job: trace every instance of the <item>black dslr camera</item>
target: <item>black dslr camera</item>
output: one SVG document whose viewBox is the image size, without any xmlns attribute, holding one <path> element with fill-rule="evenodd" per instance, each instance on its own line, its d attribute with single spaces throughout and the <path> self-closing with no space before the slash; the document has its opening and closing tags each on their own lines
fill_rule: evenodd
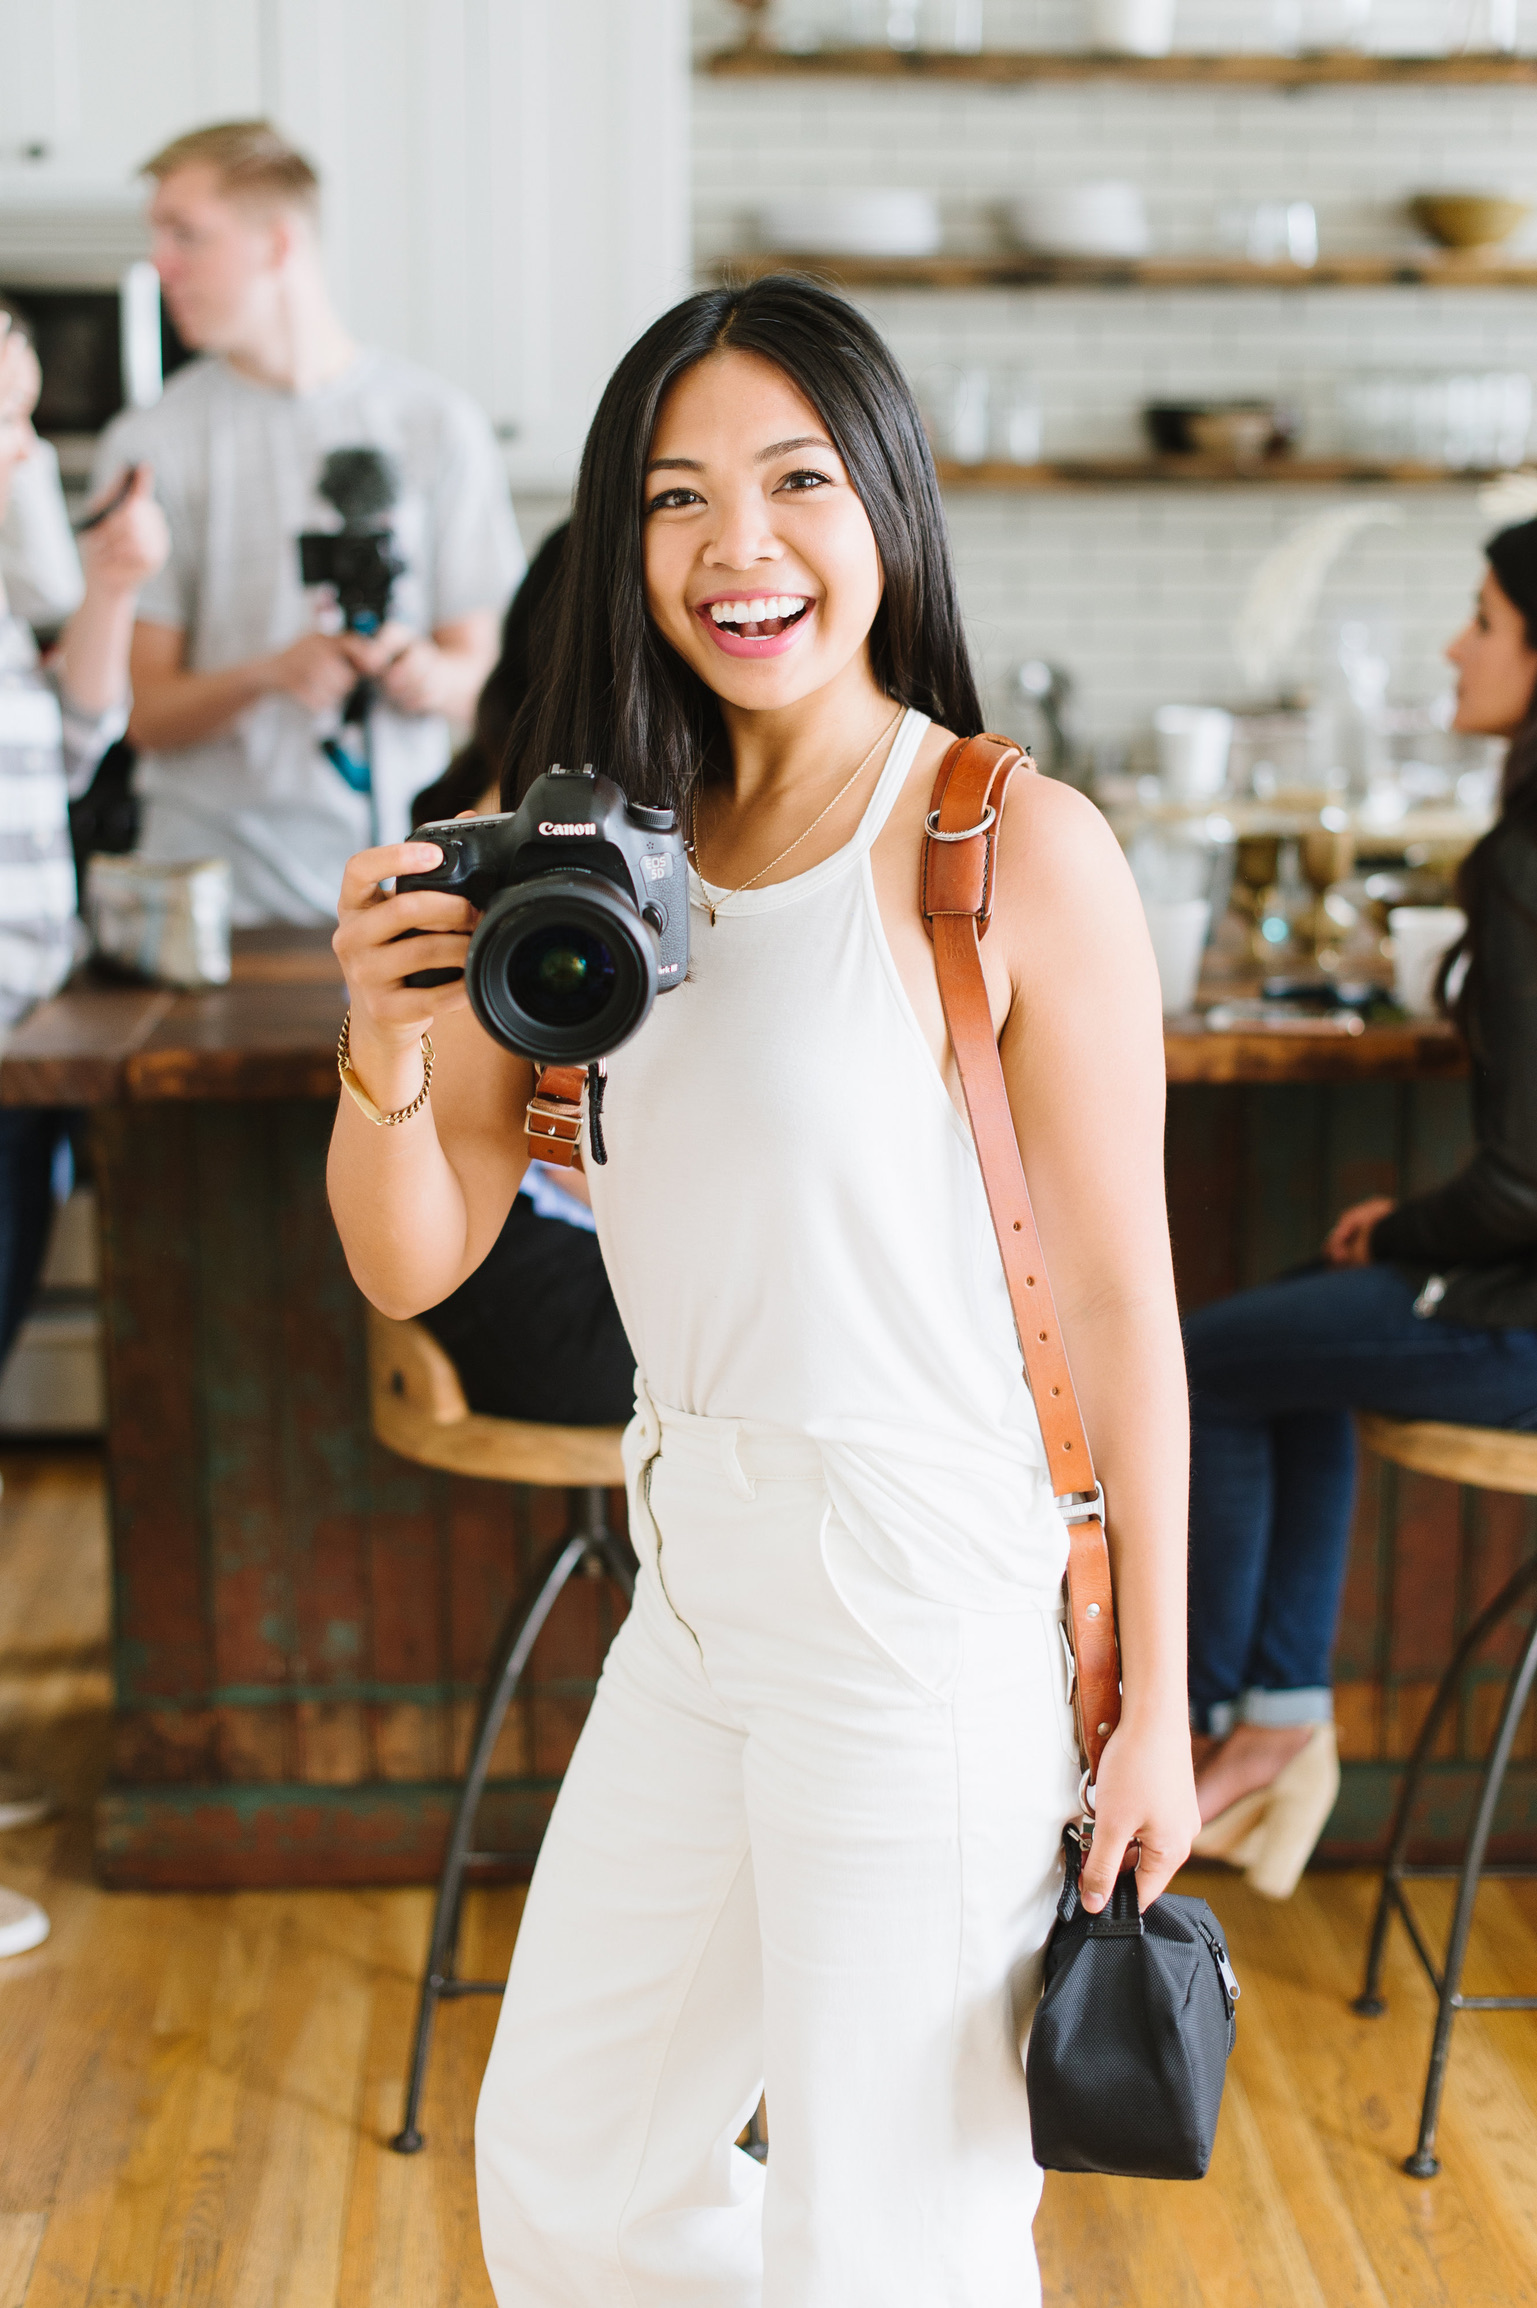
<svg viewBox="0 0 1537 2308">
<path fill-rule="evenodd" d="M 394 583 L 407 566 L 394 548 L 392 532 L 384 519 L 400 494 L 399 468 L 387 453 L 364 447 L 332 451 L 324 461 L 317 492 L 341 514 L 343 525 L 339 531 L 304 532 L 298 539 L 301 579 L 304 586 L 332 585 L 346 630 L 371 637 L 385 622 Z"/>
<path fill-rule="evenodd" d="M 631 803 L 611 779 L 557 765 L 534 782 L 517 812 L 423 824 L 410 837 L 440 847 L 444 863 L 433 871 L 398 877 L 397 889 L 442 889 L 464 896 L 482 912 L 469 944 L 464 976 L 472 1010 L 486 1031 L 506 1048 L 542 1064 L 586 1065 L 620 1048 L 644 1023 L 656 995 L 682 983 L 688 968 L 689 910 L 686 855 L 673 811 Z M 457 973 L 425 970 L 404 979 L 412 987 L 450 982 Z"/>
</svg>

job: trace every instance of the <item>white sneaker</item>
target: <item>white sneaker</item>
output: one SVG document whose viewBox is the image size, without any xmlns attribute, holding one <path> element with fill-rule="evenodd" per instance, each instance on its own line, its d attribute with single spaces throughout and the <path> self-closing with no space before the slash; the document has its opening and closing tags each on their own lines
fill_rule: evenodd
<svg viewBox="0 0 1537 2308">
<path fill-rule="evenodd" d="M 36 1902 L 13 1890 L 0 1886 L 0 1958 L 24 1953 L 40 1945 L 49 1936 L 50 1924 L 46 1912 Z"/>
<path fill-rule="evenodd" d="M 0 1770 L 0 1831 L 33 1825 L 49 1817 L 56 1807 L 53 1795 L 41 1782 L 27 1775 Z"/>
</svg>

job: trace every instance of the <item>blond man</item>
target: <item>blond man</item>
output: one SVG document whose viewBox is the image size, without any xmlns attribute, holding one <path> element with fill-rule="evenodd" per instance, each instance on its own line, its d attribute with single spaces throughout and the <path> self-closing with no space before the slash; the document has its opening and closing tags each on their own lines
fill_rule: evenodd
<svg viewBox="0 0 1537 2308">
<path fill-rule="evenodd" d="M 502 463 L 486 417 L 464 394 L 401 357 L 354 344 L 329 301 L 318 236 L 319 184 L 312 166 L 266 121 L 219 124 L 178 138 L 148 162 L 153 257 L 178 335 L 202 357 L 176 373 L 156 407 L 123 414 L 102 437 L 98 475 L 149 462 L 173 537 L 169 562 L 141 596 L 131 659 L 144 853 L 166 859 L 222 854 L 233 866 L 236 922 L 331 919 L 346 857 L 370 839 L 370 801 L 347 784 L 322 751 L 361 672 L 379 684 L 366 732 L 380 836 L 403 839 L 410 799 L 448 760 L 450 723 L 466 723 L 495 654 L 499 615 L 524 566 Z M 389 519 L 407 571 L 396 583 L 389 624 L 373 640 L 329 630 L 325 601 L 301 585 L 296 536 L 337 523 L 315 486 L 329 451 L 364 446 L 389 453 L 402 479 Z"/>
</svg>

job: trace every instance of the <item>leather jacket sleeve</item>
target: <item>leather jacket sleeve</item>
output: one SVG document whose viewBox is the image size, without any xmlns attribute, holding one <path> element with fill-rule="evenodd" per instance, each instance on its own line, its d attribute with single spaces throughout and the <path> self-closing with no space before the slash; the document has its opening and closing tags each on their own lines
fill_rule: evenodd
<svg viewBox="0 0 1537 2308">
<path fill-rule="evenodd" d="M 1471 986 L 1476 1153 L 1460 1173 L 1438 1188 L 1405 1201 L 1378 1223 L 1371 1237 L 1372 1258 L 1440 1270 L 1489 1263 L 1537 1249 L 1537 844 L 1525 826 L 1511 825 L 1500 839 L 1486 869 L 1476 982 Z"/>
</svg>

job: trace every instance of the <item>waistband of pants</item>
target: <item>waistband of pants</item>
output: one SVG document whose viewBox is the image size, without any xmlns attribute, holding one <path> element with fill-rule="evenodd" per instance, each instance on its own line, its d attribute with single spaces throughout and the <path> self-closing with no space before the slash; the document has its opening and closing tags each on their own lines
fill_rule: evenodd
<svg viewBox="0 0 1537 2308">
<path fill-rule="evenodd" d="M 696 1462 L 717 1464 L 734 1490 L 749 1498 L 759 1481 L 821 1481 L 824 1477 L 822 1451 L 816 1442 L 803 1434 L 764 1422 L 700 1416 L 657 1403 L 638 1385 L 636 1411 L 645 1459 L 671 1452 Z"/>
</svg>

